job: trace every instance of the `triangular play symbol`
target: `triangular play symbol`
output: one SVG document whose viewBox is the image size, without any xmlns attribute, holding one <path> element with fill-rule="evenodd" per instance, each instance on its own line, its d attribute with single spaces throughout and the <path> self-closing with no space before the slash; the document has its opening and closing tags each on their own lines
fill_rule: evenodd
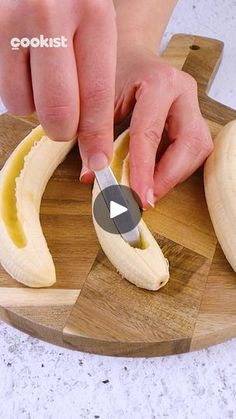
<svg viewBox="0 0 236 419">
<path fill-rule="evenodd" d="M 124 207 L 126 206 L 121 205 L 114 201 L 110 201 L 110 217 L 111 219 L 116 217 L 128 211 L 128 208 Z"/>
</svg>

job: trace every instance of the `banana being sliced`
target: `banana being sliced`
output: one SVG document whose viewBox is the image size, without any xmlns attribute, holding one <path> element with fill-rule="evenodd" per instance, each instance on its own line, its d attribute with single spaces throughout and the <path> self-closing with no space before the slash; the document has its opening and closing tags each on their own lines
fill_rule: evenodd
<svg viewBox="0 0 236 419">
<path fill-rule="evenodd" d="M 164 286 L 167 282 L 169 278 L 169 273 L 168 262 L 157 243 L 142 219 L 138 225 L 141 235 L 141 241 L 140 248 L 134 248 L 124 241 L 120 235 L 112 234 L 103 230 L 98 224 L 93 216 L 94 225 L 99 241 L 104 252 L 120 274 L 129 281 L 139 287 L 154 291 Z M 114 155 L 111 166 L 118 181 L 124 185 L 129 186 L 129 168 L 128 159 L 129 137 L 128 131 L 126 131 L 114 142 Z M 97 183 L 95 180 L 92 197 L 92 207 L 97 196 L 100 191 Z"/>
<path fill-rule="evenodd" d="M 236 120 L 226 125 L 220 132 L 215 139 L 214 144 L 214 150 L 206 162 L 204 172 L 204 179 L 205 193 L 208 207 L 212 222 L 218 239 L 224 253 L 232 267 L 236 272 Z"/>
<path fill-rule="evenodd" d="M 41 198 L 47 183 L 55 169 L 65 157 L 73 146 L 74 142 L 55 142 L 49 139 L 45 134 L 41 126 L 38 126 L 18 145 L 5 164 L 0 173 L 0 261 L 2 265 L 11 276 L 20 282 L 31 287 L 47 287 L 52 285 L 56 280 L 55 267 L 40 225 L 39 212 Z"/>
</svg>

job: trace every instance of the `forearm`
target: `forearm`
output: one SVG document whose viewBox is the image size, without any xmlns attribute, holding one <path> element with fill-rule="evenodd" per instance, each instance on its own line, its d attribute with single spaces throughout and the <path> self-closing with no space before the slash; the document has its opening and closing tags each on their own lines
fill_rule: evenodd
<svg viewBox="0 0 236 419">
<path fill-rule="evenodd" d="M 119 45 L 124 46 L 131 43 L 142 44 L 156 52 L 158 51 L 163 34 L 168 23 L 169 19 L 178 0 L 113 0 L 117 15 L 118 43 L 118 48 L 119 50 Z"/>
</svg>

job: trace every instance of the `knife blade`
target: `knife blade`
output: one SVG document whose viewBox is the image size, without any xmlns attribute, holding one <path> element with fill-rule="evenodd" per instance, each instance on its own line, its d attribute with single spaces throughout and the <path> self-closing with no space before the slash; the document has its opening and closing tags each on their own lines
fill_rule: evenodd
<svg viewBox="0 0 236 419">
<path fill-rule="evenodd" d="M 96 179 L 103 196 L 105 202 L 110 212 L 110 202 L 111 202 L 107 188 L 113 186 L 117 186 L 117 190 L 116 194 L 118 203 L 125 207 L 130 206 L 126 199 L 118 182 L 111 168 L 107 167 L 98 171 L 94 171 Z M 129 225 L 133 225 L 133 228 L 129 231 L 124 233 L 120 232 L 119 228 L 119 224 L 118 217 L 112 218 L 117 230 L 125 241 L 129 243 L 131 246 L 135 247 L 139 246 L 140 242 L 140 233 L 138 228 L 135 222 L 129 209 L 126 213 L 126 217 L 129 217 Z M 137 203 L 133 196 L 132 198 L 133 200 L 132 205 L 137 205 L 139 212 L 140 210 Z M 104 192 L 106 189 L 106 193 Z"/>
</svg>

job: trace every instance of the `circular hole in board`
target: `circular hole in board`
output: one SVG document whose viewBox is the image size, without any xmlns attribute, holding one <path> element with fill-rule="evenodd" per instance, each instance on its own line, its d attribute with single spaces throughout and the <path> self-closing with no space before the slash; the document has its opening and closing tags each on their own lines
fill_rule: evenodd
<svg viewBox="0 0 236 419">
<path fill-rule="evenodd" d="M 199 50 L 200 48 L 200 46 L 194 44 L 190 46 L 190 49 L 193 50 Z"/>
</svg>

